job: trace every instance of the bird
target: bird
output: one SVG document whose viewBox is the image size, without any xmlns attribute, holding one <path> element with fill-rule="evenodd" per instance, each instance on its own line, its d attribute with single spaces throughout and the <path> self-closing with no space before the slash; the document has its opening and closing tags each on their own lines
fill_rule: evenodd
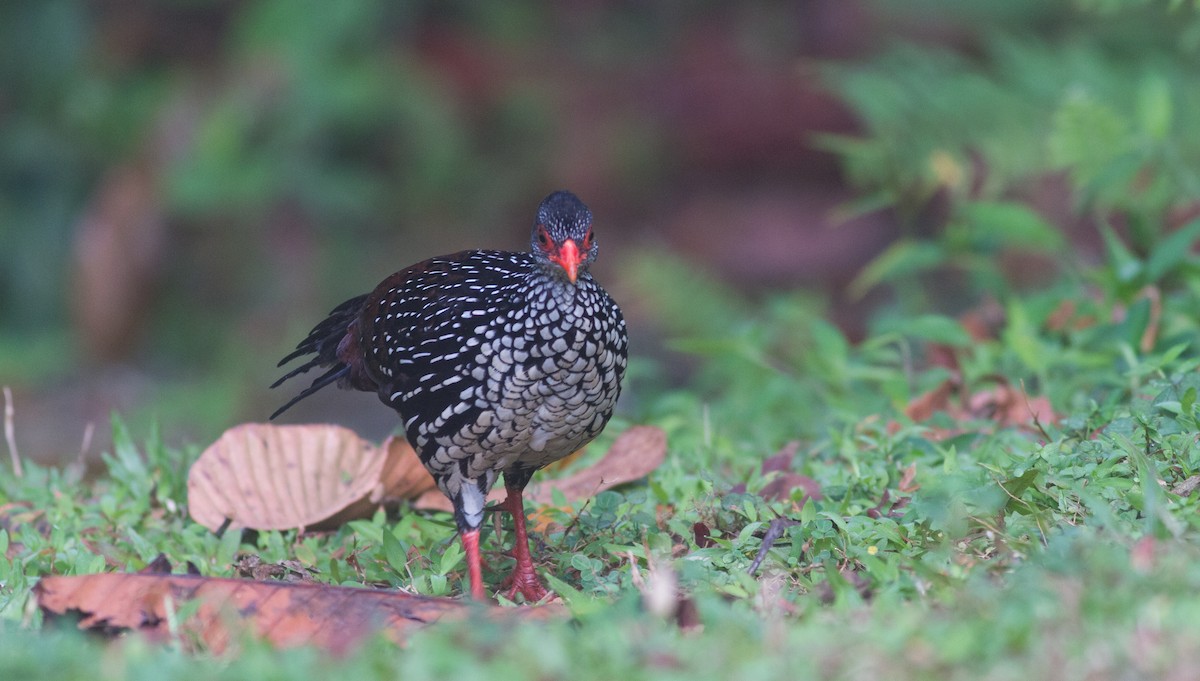
<svg viewBox="0 0 1200 681">
<path fill-rule="evenodd" d="M 273 420 L 302 399 L 329 385 L 373 393 L 399 414 L 406 437 L 442 492 L 449 498 L 465 555 L 471 597 L 485 601 L 479 543 L 487 494 L 502 473 L 507 496 L 499 507 L 514 516 L 514 569 L 499 587 L 511 601 L 519 594 L 529 603 L 539 602 L 549 593 L 534 570 L 527 534 L 522 492 L 536 471 L 575 452 L 598 436 L 612 417 L 627 366 L 628 336 L 621 309 L 589 272 L 599 250 L 591 212 L 577 196 L 566 190 L 550 193 L 537 208 L 528 251 L 470 250 L 424 260 L 388 276 L 371 292 L 338 304 L 277 366 L 305 356 L 306 361 L 275 381 L 272 388 L 313 369 L 325 369 L 310 385 L 272 414 Z"/>
</svg>

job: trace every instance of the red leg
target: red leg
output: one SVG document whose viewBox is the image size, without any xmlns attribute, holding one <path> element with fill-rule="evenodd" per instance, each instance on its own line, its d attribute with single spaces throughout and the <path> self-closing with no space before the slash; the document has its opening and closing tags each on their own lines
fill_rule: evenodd
<svg viewBox="0 0 1200 681">
<path fill-rule="evenodd" d="M 526 603 L 533 603 L 541 600 L 548 593 L 535 572 L 530 554 L 526 526 L 526 518 L 523 505 L 522 491 L 507 488 L 507 497 L 501 506 L 511 513 L 514 519 L 515 535 L 513 555 L 516 561 L 512 574 L 504 582 L 501 588 L 508 588 L 504 595 L 510 600 L 514 600 L 517 593 L 523 594 Z"/>
<path fill-rule="evenodd" d="M 479 545 L 480 531 L 475 529 L 461 533 L 461 540 L 465 551 L 468 569 L 471 597 L 481 601 L 486 599 L 482 578 L 482 572 Z"/>
</svg>

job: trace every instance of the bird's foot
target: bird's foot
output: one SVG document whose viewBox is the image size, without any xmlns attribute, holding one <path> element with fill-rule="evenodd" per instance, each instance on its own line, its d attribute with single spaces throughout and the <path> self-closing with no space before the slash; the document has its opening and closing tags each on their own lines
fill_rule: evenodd
<svg viewBox="0 0 1200 681">
<path fill-rule="evenodd" d="M 522 565 L 518 563 L 514 570 L 501 584 L 501 591 L 508 600 L 515 601 L 517 594 L 521 594 L 527 604 L 537 603 L 547 596 L 549 592 L 543 585 L 533 569 L 532 562 Z"/>
</svg>

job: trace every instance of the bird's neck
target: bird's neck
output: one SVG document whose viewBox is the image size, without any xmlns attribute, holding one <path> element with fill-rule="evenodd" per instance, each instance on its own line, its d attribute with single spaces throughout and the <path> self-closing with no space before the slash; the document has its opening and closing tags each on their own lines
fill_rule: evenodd
<svg viewBox="0 0 1200 681">
<path fill-rule="evenodd" d="M 591 277 L 587 272 L 580 272 L 575 283 L 571 283 L 556 266 L 539 264 L 531 274 L 532 290 L 539 293 L 534 297 L 561 308 L 568 308 L 578 304 L 581 293 L 590 285 Z"/>
</svg>

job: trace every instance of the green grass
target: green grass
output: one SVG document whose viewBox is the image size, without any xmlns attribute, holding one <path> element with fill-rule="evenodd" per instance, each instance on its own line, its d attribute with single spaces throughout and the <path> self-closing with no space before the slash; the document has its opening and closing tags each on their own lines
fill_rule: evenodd
<svg viewBox="0 0 1200 681">
<path fill-rule="evenodd" d="M 995 340 L 967 343 L 951 321 L 935 315 L 881 323 L 866 341 L 852 346 L 825 320 L 821 302 L 793 294 L 750 305 L 725 292 L 707 298 L 709 307 L 673 321 L 680 347 L 703 357 L 700 374 L 685 390 L 655 392 L 657 366 L 637 361 L 631 393 L 637 406 L 612 426 L 607 438 L 633 421 L 659 424 L 669 433 L 669 460 L 644 483 L 605 493 L 556 516 L 561 528 L 538 538 L 535 554 L 572 613 L 571 621 L 505 626 L 474 621 L 442 624 L 419 633 L 403 650 L 376 639 L 345 659 L 327 660 L 313 650 L 279 652 L 249 640 L 223 657 L 126 638 L 113 645 L 43 624 L 30 591 L 40 576 L 138 570 L 162 552 L 178 567 L 191 561 L 206 575 L 229 576 L 238 554 L 254 553 L 267 562 L 296 560 L 328 583 L 412 588 L 433 595 L 461 594 L 465 567 L 447 515 L 409 512 L 357 521 L 332 534 L 308 536 L 277 532 L 218 538 L 186 517 L 186 469 L 198 450 L 163 447 L 152 432 L 139 445 L 118 419 L 106 475 L 84 482 L 74 471 L 28 465 L 24 478 L 0 477 L 0 674 L 6 678 L 324 678 L 338 672 L 363 678 L 782 679 L 816 678 L 979 679 L 1158 678 L 1196 668 L 1200 655 L 1200 498 L 1172 492 L 1200 469 L 1199 427 L 1200 276 L 1185 257 L 1162 287 L 1163 310 L 1152 349 L 1137 349 L 1152 316 L 1136 313 L 1137 299 L 1086 298 L 1081 283 L 1003 300 L 1006 323 Z M 955 344 L 967 392 L 993 386 L 996 375 L 1050 399 L 1061 419 L 1035 427 L 1001 427 L 987 415 L 913 423 L 902 414 L 906 404 L 949 374 L 925 360 L 933 342 Z M 805 502 L 800 487 L 784 499 L 764 500 L 760 462 L 794 439 L 800 443 L 793 469 L 819 483 L 823 499 Z M 627 273 L 658 296 L 647 303 L 676 311 L 678 290 L 660 281 L 688 275 L 659 262 Z M 1075 299 L 1089 324 L 1063 330 L 1047 322 L 1063 298 Z M 753 577 L 747 572 L 775 518 L 793 519 Z M 492 525 L 484 541 L 490 584 L 508 567 Z M 675 601 L 644 585 L 673 582 L 686 601 L 685 628 L 677 623 Z M 714 545 L 698 546 L 695 524 L 707 526 Z M 917 490 L 900 490 L 901 477 L 913 466 Z"/>
</svg>

